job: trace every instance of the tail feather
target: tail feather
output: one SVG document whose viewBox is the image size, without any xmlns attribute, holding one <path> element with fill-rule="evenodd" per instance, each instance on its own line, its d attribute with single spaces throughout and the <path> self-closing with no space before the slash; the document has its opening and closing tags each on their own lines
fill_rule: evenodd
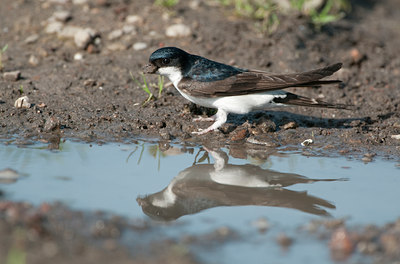
<svg viewBox="0 0 400 264">
<path fill-rule="evenodd" d="M 317 86 L 318 87 L 322 85 L 334 84 L 341 83 L 343 82 L 339 80 L 318 80 L 320 81 L 316 81 L 300 84 L 292 86 L 295 87 L 313 87 Z"/>
<path fill-rule="evenodd" d="M 310 98 L 298 95 L 291 93 L 286 93 L 287 96 L 283 98 L 282 97 L 278 97 L 273 100 L 275 103 L 279 103 L 287 105 L 292 105 L 303 106 L 314 107 L 329 108 L 338 109 L 353 110 L 354 106 L 350 105 L 329 103 L 318 99 Z"/>
</svg>

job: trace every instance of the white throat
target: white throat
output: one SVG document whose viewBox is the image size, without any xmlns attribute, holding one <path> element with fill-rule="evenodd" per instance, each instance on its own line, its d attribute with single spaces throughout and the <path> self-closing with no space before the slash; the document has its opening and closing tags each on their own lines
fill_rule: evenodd
<svg viewBox="0 0 400 264">
<path fill-rule="evenodd" d="M 171 66 L 167 66 L 169 67 L 162 67 L 158 69 L 158 73 L 161 75 L 168 77 L 175 87 L 176 88 L 178 88 L 178 84 L 179 82 L 182 78 L 183 77 L 179 68 L 177 67 Z"/>
</svg>

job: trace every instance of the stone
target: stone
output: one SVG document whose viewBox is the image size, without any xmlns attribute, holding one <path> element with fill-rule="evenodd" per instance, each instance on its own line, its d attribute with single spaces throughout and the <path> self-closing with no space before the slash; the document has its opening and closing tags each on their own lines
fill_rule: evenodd
<svg viewBox="0 0 400 264">
<path fill-rule="evenodd" d="M 32 54 L 33 55 L 30 55 L 28 62 L 33 66 L 37 66 L 39 64 L 39 60 L 36 56 Z"/>
<path fill-rule="evenodd" d="M 39 39 L 39 35 L 38 34 L 35 34 L 28 36 L 25 40 L 24 42 L 27 44 L 31 44 L 35 42 Z"/>
<path fill-rule="evenodd" d="M 108 34 L 108 40 L 114 40 L 120 38 L 123 34 L 124 32 L 122 30 L 118 29 L 116 30 L 114 30 Z"/>
<path fill-rule="evenodd" d="M 131 25 L 124 25 L 122 29 L 123 33 L 126 34 L 136 34 L 136 30 L 135 26 Z"/>
<path fill-rule="evenodd" d="M 60 122 L 57 117 L 51 116 L 53 117 L 49 117 L 46 121 L 44 126 L 44 130 L 45 132 L 49 132 L 54 130 L 60 126 Z"/>
<path fill-rule="evenodd" d="M 190 35 L 191 33 L 191 29 L 187 26 L 183 24 L 176 24 L 169 26 L 166 30 L 165 34 L 169 37 L 186 37 Z"/>
<path fill-rule="evenodd" d="M 120 43 L 111 43 L 113 44 L 109 44 L 107 47 L 108 50 L 113 51 L 119 51 L 126 50 L 126 46 L 124 44 Z"/>
<path fill-rule="evenodd" d="M 131 15 L 127 16 L 125 20 L 127 22 L 125 23 L 134 24 L 139 24 L 143 23 L 143 18 L 137 15 Z"/>
<path fill-rule="evenodd" d="M 7 81 L 16 81 L 20 78 L 21 74 L 21 72 L 19 71 L 14 71 L 10 72 L 5 72 L 3 75 L 4 80 Z"/>
<path fill-rule="evenodd" d="M 83 49 L 85 49 L 94 38 L 96 36 L 96 32 L 93 29 L 89 28 L 78 30 L 74 36 L 74 40 L 77 47 Z"/>
<path fill-rule="evenodd" d="M 75 26 L 71 26 L 70 25 L 63 27 L 58 33 L 58 37 L 61 38 L 74 38 L 75 35 L 81 30 L 83 30 L 83 28 Z"/>
<path fill-rule="evenodd" d="M 56 33 L 61 31 L 63 27 L 63 23 L 62 23 L 58 21 L 53 21 L 48 23 L 45 29 L 45 31 L 47 34 L 51 34 Z"/>
<path fill-rule="evenodd" d="M 74 60 L 79 61 L 83 59 L 83 57 L 82 53 L 78 53 L 74 54 L 74 58 L 73 56 Z"/>
<path fill-rule="evenodd" d="M 72 0 L 72 3 L 76 5 L 82 5 L 87 3 L 87 0 Z"/>
<path fill-rule="evenodd" d="M 400 140 L 400 134 L 396 134 L 398 135 L 391 135 L 391 138 L 395 139 Z"/>
<path fill-rule="evenodd" d="M 29 98 L 26 96 L 24 96 L 19 98 L 15 101 L 14 106 L 17 108 L 30 108 L 31 104 L 30 105 Z"/>
<path fill-rule="evenodd" d="M 292 129 L 294 129 L 298 127 L 298 126 L 296 122 L 293 121 L 288 123 L 284 125 L 283 126 L 282 128 L 285 130 Z"/>
<path fill-rule="evenodd" d="M 59 10 L 61 11 L 57 11 L 53 13 L 52 17 L 56 20 L 61 22 L 65 22 L 72 18 L 72 16 L 71 12 L 64 10 Z"/>
<path fill-rule="evenodd" d="M 136 42 L 138 43 L 134 43 L 132 47 L 133 47 L 133 49 L 137 51 L 146 49 L 147 48 L 147 44 L 143 42 Z"/>
<path fill-rule="evenodd" d="M 303 146 L 308 146 L 312 144 L 313 144 L 313 140 L 311 139 L 307 139 L 305 140 L 300 144 Z"/>
</svg>

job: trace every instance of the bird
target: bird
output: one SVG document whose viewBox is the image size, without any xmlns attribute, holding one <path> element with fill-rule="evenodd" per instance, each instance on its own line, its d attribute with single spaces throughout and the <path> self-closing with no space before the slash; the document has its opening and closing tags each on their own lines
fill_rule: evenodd
<svg viewBox="0 0 400 264">
<path fill-rule="evenodd" d="M 349 105 L 341 104 L 333 104 L 317 99 L 301 96 L 281 89 L 293 87 L 312 87 L 330 84 L 342 83 L 340 80 L 320 80 L 331 75 L 342 67 L 342 63 L 337 63 L 321 68 L 305 72 L 286 74 L 274 74 L 263 71 L 236 67 L 208 59 L 198 55 L 191 54 L 177 47 L 162 47 L 153 52 L 149 58 L 149 63 L 143 67 L 143 74 L 157 74 L 168 77 L 174 86 L 184 98 L 200 106 L 217 109 L 216 114 L 210 117 L 198 117 L 193 121 L 215 121 L 212 125 L 207 128 L 192 132 L 193 134 L 202 135 L 215 130 L 222 126 L 227 120 L 228 113 L 243 114 L 258 110 L 264 110 L 272 107 L 296 105 L 301 106 L 317 107 L 341 109 L 348 109 Z"/>
</svg>

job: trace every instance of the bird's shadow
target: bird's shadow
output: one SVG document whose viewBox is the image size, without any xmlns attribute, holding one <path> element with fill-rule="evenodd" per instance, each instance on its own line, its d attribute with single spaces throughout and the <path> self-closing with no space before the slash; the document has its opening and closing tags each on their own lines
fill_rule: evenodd
<svg viewBox="0 0 400 264">
<path fill-rule="evenodd" d="M 269 122 L 268 126 L 270 126 L 272 131 L 277 131 L 281 130 L 281 127 L 290 122 L 294 121 L 298 127 L 317 127 L 329 129 L 330 128 L 349 129 L 355 127 L 364 127 L 373 124 L 375 121 L 369 116 L 363 116 L 347 118 L 326 118 L 299 114 L 291 112 L 275 110 L 262 110 L 248 113 L 249 114 L 235 114 L 231 113 L 228 115 L 227 124 L 231 125 L 229 132 L 242 125 L 247 122 L 251 125 L 255 125 L 256 126 L 266 122 Z M 192 115 L 206 115 L 210 116 L 216 113 L 216 109 L 201 107 L 191 104 L 190 108 Z M 396 113 L 392 112 L 389 112 L 378 116 L 379 120 L 386 120 Z"/>
<path fill-rule="evenodd" d="M 365 117 L 343 118 L 325 118 L 305 115 L 282 111 L 259 111 L 251 113 L 245 115 L 235 114 L 230 114 L 228 117 L 227 123 L 231 124 L 235 126 L 239 126 L 246 122 L 253 124 L 258 125 L 269 120 L 271 126 L 275 127 L 274 131 L 279 131 L 281 127 L 290 122 L 294 121 L 298 127 L 309 127 L 332 128 L 337 128 L 348 129 L 361 124 L 371 124 L 372 122 L 371 118 L 367 116 Z M 352 121 L 359 121 L 355 123 Z"/>
</svg>

